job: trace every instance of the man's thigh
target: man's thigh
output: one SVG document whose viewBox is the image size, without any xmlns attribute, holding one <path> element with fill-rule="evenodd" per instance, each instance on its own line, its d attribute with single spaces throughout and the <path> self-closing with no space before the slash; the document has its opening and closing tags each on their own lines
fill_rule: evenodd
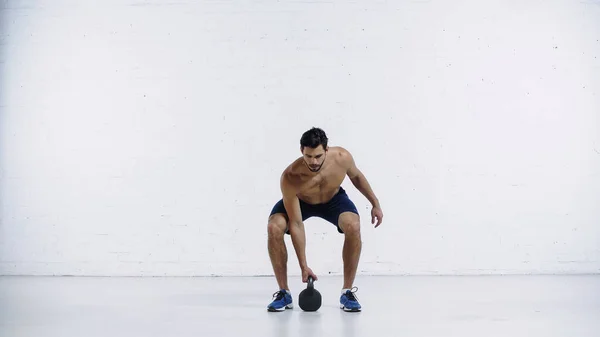
<svg viewBox="0 0 600 337">
<path fill-rule="evenodd" d="M 344 233 L 343 227 L 345 223 L 349 221 L 353 223 L 359 222 L 359 213 L 355 205 L 343 190 L 338 195 L 327 204 L 325 206 L 321 215 L 320 216 L 336 226 L 339 233 Z"/>
</svg>

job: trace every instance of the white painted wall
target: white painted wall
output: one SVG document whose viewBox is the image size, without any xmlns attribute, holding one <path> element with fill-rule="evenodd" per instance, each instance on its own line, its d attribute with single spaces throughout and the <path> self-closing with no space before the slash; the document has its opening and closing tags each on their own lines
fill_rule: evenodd
<svg viewBox="0 0 600 337">
<path fill-rule="evenodd" d="M 324 127 L 333 144 L 349 148 L 380 199 L 386 219 L 379 229 L 371 227 L 369 202 L 346 180 L 344 186 L 363 214 L 363 249 L 359 274 L 588 273 L 600 272 L 600 6 L 598 1 L 374 1 L 352 2 L 264 1 L 6 1 L 0 5 L 0 275 L 272 275 L 266 247 L 266 218 L 279 197 L 279 172 L 299 155 L 299 135 L 312 126 Z M 306 221 L 309 266 L 319 275 L 340 274 L 343 237 L 322 219 Z M 291 241 L 288 237 L 290 275 L 300 272 Z"/>
</svg>

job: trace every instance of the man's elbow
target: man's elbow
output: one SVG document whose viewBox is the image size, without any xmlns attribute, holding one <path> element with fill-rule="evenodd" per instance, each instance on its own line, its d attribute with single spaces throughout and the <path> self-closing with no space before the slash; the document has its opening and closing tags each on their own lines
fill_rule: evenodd
<svg viewBox="0 0 600 337">
<path fill-rule="evenodd" d="M 351 181 L 354 185 L 356 187 L 360 186 L 362 179 L 363 181 L 363 176 L 362 174 L 358 174 L 355 176 L 350 178 Z"/>
</svg>

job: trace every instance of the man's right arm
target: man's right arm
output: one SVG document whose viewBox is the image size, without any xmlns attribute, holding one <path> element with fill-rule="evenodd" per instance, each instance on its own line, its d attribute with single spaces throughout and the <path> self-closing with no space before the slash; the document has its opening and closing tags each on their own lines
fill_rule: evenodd
<svg viewBox="0 0 600 337">
<path fill-rule="evenodd" d="M 285 175 L 283 175 L 280 182 L 284 205 L 289 219 L 289 230 L 296 253 L 299 263 L 300 269 L 304 270 L 308 267 L 307 264 L 305 250 L 306 245 L 305 242 L 305 232 L 299 201 L 294 186 L 286 179 Z"/>
</svg>

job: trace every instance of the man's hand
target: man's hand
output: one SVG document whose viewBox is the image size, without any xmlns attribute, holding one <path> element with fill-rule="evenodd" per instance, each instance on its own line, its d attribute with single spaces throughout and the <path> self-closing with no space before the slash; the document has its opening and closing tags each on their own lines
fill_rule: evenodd
<svg viewBox="0 0 600 337">
<path fill-rule="evenodd" d="M 371 212 L 372 220 L 372 224 L 374 224 L 375 224 L 375 229 L 376 228 L 380 225 L 382 221 L 383 215 L 381 208 L 378 206 L 376 206 L 372 208 Z M 375 222 L 376 219 L 377 221 L 376 225 Z"/>
<path fill-rule="evenodd" d="M 317 277 L 309 267 L 306 267 L 302 269 L 302 281 L 303 283 L 307 283 L 308 282 L 308 278 L 310 275 L 313 279 L 313 281 L 316 281 L 318 279 Z"/>
</svg>

